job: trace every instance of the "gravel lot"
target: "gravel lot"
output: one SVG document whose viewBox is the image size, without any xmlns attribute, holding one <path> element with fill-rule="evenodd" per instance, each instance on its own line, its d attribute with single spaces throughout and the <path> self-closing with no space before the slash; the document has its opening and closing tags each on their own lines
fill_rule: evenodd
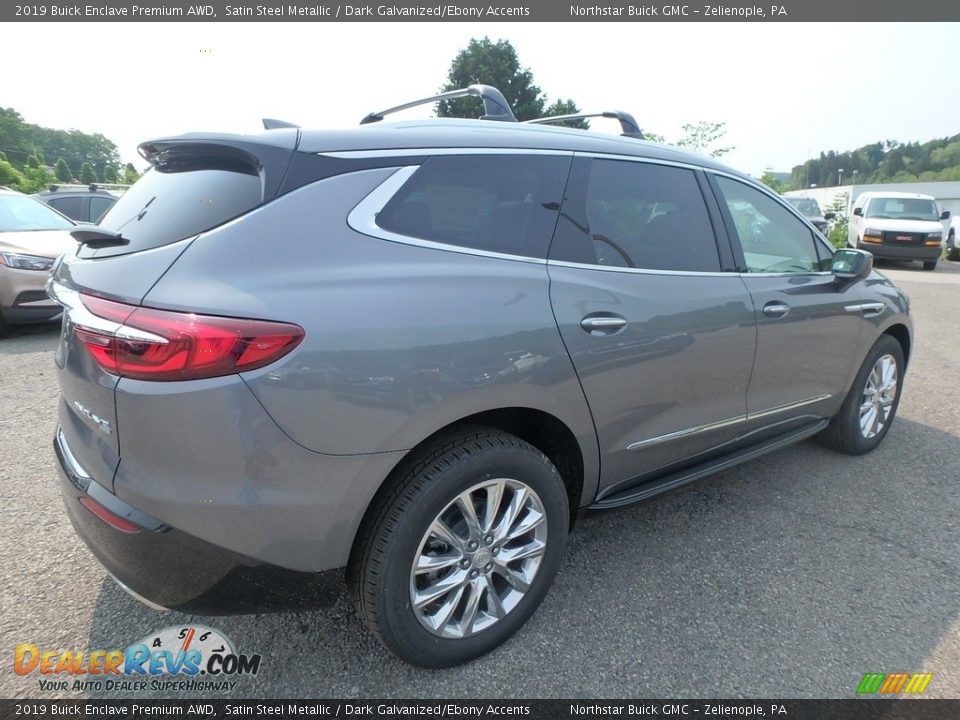
<svg viewBox="0 0 960 720">
<path fill-rule="evenodd" d="M 240 652 L 263 654 L 260 675 L 241 680 L 236 694 L 245 697 L 621 697 L 775 697 L 851 697 L 864 672 L 933 671 L 927 695 L 960 698 L 960 342 L 960 263 L 942 263 L 933 274 L 904 265 L 881 267 L 911 295 L 917 331 L 915 349 L 897 422 L 879 450 L 860 459 L 837 455 L 810 441 L 712 477 L 687 490 L 624 510 L 587 518 L 574 534 L 558 578 L 543 607 L 514 640 L 492 654 L 463 668 L 430 672 L 408 667 L 387 654 L 364 630 L 343 598 L 330 610 L 299 614 L 201 618 L 150 611 L 117 588 L 71 530 L 58 497 L 51 444 L 57 393 L 53 367 L 56 328 L 24 329 L 0 345 L 0 697 L 42 697 L 35 675 L 20 678 L 11 671 L 15 644 L 78 650 L 119 648 L 163 627 L 195 622 L 218 628 L 232 639 Z"/>
</svg>

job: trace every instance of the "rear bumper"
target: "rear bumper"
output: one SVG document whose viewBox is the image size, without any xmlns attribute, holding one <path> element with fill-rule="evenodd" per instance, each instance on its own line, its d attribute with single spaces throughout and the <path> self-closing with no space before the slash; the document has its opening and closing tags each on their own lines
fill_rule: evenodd
<svg viewBox="0 0 960 720">
<path fill-rule="evenodd" d="M 335 570 L 317 573 L 298 572 L 271 565 L 216 546 L 168 525 L 121 500 L 93 480 L 74 458 L 59 428 L 54 439 L 54 447 L 58 460 L 60 487 L 68 516 L 76 531 L 104 567 L 125 590 L 147 604 L 198 614 L 256 613 L 283 610 L 295 610 L 330 606 L 342 592 L 342 571 Z M 124 532 L 109 525 L 80 504 L 82 498 L 90 498 L 117 516 L 139 527 L 138 532 Z"/>
<path fill-rule="evenodd" d="M 871 253 L 874 257 L 882 259 L 911 260 L 918 260 L 927 261 L 934 260 L 940 257 L 942 249 L 939 245 L 930 247 L 918 246 L 911 246 L 901 247 L 897 246 L 867 243 L 860 243 L 858 248 Z"/>
</svg>

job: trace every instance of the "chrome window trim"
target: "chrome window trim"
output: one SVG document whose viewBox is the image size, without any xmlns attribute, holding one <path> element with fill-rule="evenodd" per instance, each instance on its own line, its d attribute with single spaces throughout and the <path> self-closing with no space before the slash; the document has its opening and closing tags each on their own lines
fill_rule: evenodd
<svg viewBox="0 0 960 720">
<path fill-rule="evenodd" d="M 738 424 L 744 424 L 748 422 L 820 402 L 832 398 L 830 393 L 821 395 L 759 411 L 701 425 L 630 443 L 626 447 L 626 451 L 635 451 L 650 446 Z"/>
<path fill-rule="evenodd" d="M 579 263 L 567 261 L 547 260 L 548 267 L 562 267 L 609 272 L 616 272 L 646 275 L 697 276 L 738 278 L 738 273 L 734 271 L 693 271 L 665 270 L 608 266 L 586 263 Z"/>
<path fill-rule="evenodd" d="M 574 156 L 574 151 L 553 149 L 536 149 L 484 147 L 440 147 L 436 148 L 421 147 L 417 148 L 398 148 L 394 149 L 317 152 L 317 156 L 339 159 L 357 160 L 381 158 L 427 156 L 475 155 L 479 154 L 490 155 L 531 155 Z"/>
<path fill-rule="evenodd" d="M 488 251 L 422 239 L 385 230 L 376 223 L 376 216 L 390 200 L 406 183 L 420 167 L 420 165 L 408 165 L 399 168 L 356 205 L 347 218 L 347 223 L 350 228 L 362 234 L 384 240 L 419 247 L 482 257 L 522 262 L 541 265 L 546 265 L 546 259 Z"/>
</svg>

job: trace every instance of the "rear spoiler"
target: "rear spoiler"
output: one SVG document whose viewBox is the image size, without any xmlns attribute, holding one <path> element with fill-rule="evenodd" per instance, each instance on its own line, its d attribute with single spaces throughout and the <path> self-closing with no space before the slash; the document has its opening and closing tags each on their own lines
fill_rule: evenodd
<svg viewBox="0 0 960 720">
<path fill-rule="evenodd" d="M 184 172 L 194 170 L 224 170 L 260 176 L 263 186 L 263 202 L 269 201 L 277 195 L 299 139 L 299 130 L 284 130 L 270 130 L 269 139 L 259 142 L 242 136 L 230 135 L 189 135 L 153 140 L 142 143 L 138 149 L 141 156 L 157 171 L 167 173 Z M 290 136 L 278 137 L 288 131 Z"/>
</svg>

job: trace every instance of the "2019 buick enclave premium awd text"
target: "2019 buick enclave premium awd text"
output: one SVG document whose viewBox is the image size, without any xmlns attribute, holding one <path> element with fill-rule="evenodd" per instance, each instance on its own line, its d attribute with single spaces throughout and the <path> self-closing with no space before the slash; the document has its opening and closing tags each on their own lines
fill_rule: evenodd
<svg viewBox="0 0 960 720">
<path fill-rule="evenodd" d="M 869 253 L 831 248 L 802 215 L 754 180 L 706 158 L 643 141 L 630 115 L 616 113 L 626 137 L 515 122 L 501 94 L 485 86 L 472 86 L 487 106 L 485 119 L 381 123 L 384 110 L 354 130 L 306 131 L 270 120 L 262 133 L 246 136 L 198 134 L 144 142 L 140 150 L 153 168 L 111 207 L 99 226 L 76 231 L 79 246 L 55 267 L 48 291 L 66 308 L 56 360 L 62 394 L 55 443 L 68 515 L 101 564 L 130 592 L 158 606 L 211 613 L 260 609 L 321 590 L 344 576 L 362 619 L 390 650 L 414 664 L 442 667 L 470 660 L 506 640 L 535 612 L 557 571 L 568 534 L 580 511 L 628 505 L 818 433 L 846 453 L 861 454 L 878 446 L 894 420 L 912 340 L 907 297 L 873 269 Z"/>
</svg>

